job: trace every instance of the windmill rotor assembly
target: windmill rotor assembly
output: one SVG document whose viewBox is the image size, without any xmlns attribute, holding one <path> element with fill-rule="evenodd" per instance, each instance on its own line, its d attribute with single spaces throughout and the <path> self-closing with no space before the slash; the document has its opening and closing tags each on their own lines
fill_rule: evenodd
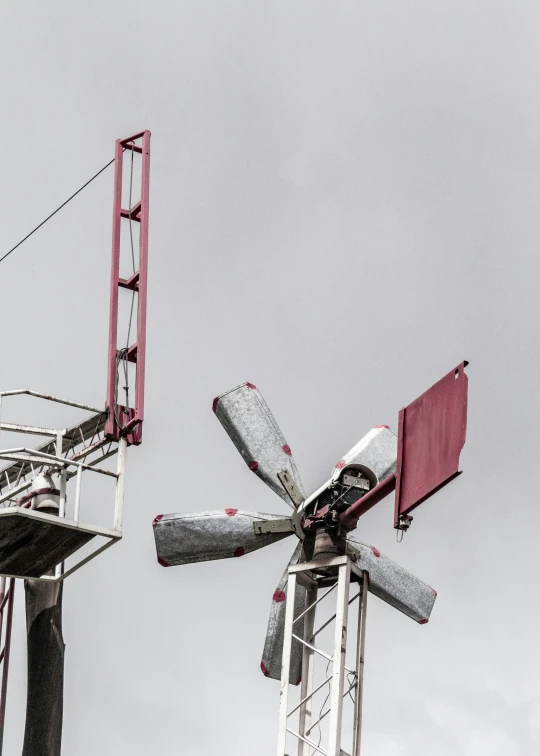
<svg viewBox="0 0 540 756">
<path fill-rule="evenodd" d="M 361 516 L 395 490 L 394 528 L 401 534 L 411 526 L 413 510 L 458 475 L 459 456 L 465 441 L 468 381 L 464 361 L 399 413 L 397 437 L 386 424 L 372 429 L 335 465 L 327 483 L 307 497 L 289 446 L 256 385 L 247 382 L 216 398 L 211 407 L 250 470 L 262 480 L 293 510 L 287 517 L 230 509 L 183 514 L 159 514 L 153 524 L 158 563 L 166 567 L 242 556 L 293 535 L 298 543 L 273 595 L 261 664 L 263 675 L 281 681 L 277 756 L 290 756 L 293 746 L 300 756 L 360 756 L 365 628 L 368 591 L 420 624 L 427 624 L 436 598 L 436 591 L 369 545 L 351 538 Z M 318 628 L 314 625 L 317 613 L 332 601 L 329 618 Z M 355 602 L 358 606 L 355 627 L 348 633 L 349 609 Z M 326 651 L 317 644 L 323 632 L 330 633 L 330 649 Z M 299 699 L 292 709 L 289 704 L 291 686 L 299 686 Z M 315 712 L 314 701 L 324 693 L 321 711 Z M 350 599 L 351 586 L 356 584 L 359 591 Z M 317 662 L 323 661 L 322 674 L 317 675 Z"/>
</svg>

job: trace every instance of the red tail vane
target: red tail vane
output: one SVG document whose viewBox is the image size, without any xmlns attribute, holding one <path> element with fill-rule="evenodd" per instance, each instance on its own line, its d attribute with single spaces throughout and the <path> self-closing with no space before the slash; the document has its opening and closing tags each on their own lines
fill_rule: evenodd
<svg viewBox="0 0 540 756">
<path fill-rule="evenodd" d="M 467 416 L 468 378 L 465 371 L 468 362 L 464 361 L 428 390 L 400 412 L 399 419 L 397 468 L 396 473 L 395 526 L 399 526 L 400 518 L 407 515 L 416 507 L 461 473 L 458 469 L 460 453 L 465 443 Z"/>
</svg>

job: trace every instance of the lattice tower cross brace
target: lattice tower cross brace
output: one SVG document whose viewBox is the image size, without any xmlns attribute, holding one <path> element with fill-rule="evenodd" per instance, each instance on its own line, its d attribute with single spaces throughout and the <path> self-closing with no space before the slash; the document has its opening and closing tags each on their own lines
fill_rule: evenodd
<svg viewBox="0 0 540 756">
<path fill-rule="evenodd" d="M 350 693 L 355 693 L 354 702 L 352 756 L 360 756 L 361 738 L 364 653 L 368 586 L 368 573 L 358 568 L 347 555 L 325 560 L 289 566 L 287 596 L 294 597 L 297 581 L 307 588 L 305 609 L 295 617 L 295 602 L 288 599 L 286 609 L 280 694 L 280 706 L 277 756 L 289 756 L 287 749 L 287 735 L 294 736 L 298 742 L 298 756 L 310 756 L 313 752 L 328 756 L 350 756 L 341 748 L 344 699 Z M 329 660 L 333 669 L 327 680 L 330 685 L 329 706 L 322 715 L 329 717 L 328 740 L 326 747 L 313 741 L 311 732 L 317 723 L 312 721 L 312 705 L 314 695 L 323 687 L 324 683 L 314 685 L 314 666 L 315 654 L 320 654 Z M 299 703 L 289 711 L 288 702 L 290 664 L 293 641 L 302 642 L 302 678 Z M 335 613 L 315 631 L 315 619 L 317 604 L 331 592 L 335 598 Z M 315 636 L 334 620 L 334 642 L 332 654 L 326 654 L 315 646 Z M 320 597 L 321 581 L 328 585 L 328 579 L 322 579 L 311 571 L 329 567 L 337 572 L 333 587 Z M 358 598 L 358 623 L 351 636 L 348 632 L 348 607 Z M 347 646 L 356 641 L 355 656 L 356 670 L 348 670 L 345 666 Z M 360 591 L 350 600 L 351 579 L 360 583 Z M 346 672 L 354 671 L 354 682 L 346 686 Z M 304 622 L 303 642 L 297 629 L 300 622 Z M 297 717 L 297 727 L 292 726 L 292 717 Z"/>
</svg>

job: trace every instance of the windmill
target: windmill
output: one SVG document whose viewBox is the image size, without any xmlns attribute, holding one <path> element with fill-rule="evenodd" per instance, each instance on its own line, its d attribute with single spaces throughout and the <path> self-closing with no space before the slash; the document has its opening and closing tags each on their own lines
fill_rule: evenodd
<svg viewBox="0 0 540 756">
<path fill-rule="evenodd" d="M 468 380 L 463 362 L 399 413 L 397 437 L 385 424 L 371 429 L 335 466 L 327 483 L 307 497 L 290 449 L 256 385 L 248 382 L 214 399 L 213 410 L 250 470 L 260 478 L 293 509 L 288 517 L 229 509 L 188 514 L 158 514 L 153 523 L 158 562 L 165 567 L 240 556 L 292 535 L 299 540 L 273 596 L 261 666 L 264 675 L 281 681 L 277 756 L 287 756 L 295 743 L 299 756 L 359 756 L 361 743 L 362 681 L 368 591 L 422 625 L 428 622 L 436 597 L 435 590 L 381 554 L 375 547 L 353 540 L 349 535 L 365 512 L 395 490 L 394 527 L 403 534 L 412 524 L 411 511 L 458 475 L 459 456 L 465 441 Z M 333 599 L 329 617 L 316 629 L 316 613 Z M 349 608 L 358 603 L 357 622 L 352 632 L 348 632 Z M 291 685 L 301 687 L 296 705 L 289 707 Z M 332 647 L 325 652 L 318 643 L 326 632 Z M 319 714 L 314 713 L 317 696 L 324 698 Z M 350 599 L 350 590 L 355 583 L 359 591 Z M 352 705 L 352 711 L 344 711 L 345 704 Z M 324 667 L 316 672 L 321 659 Z"/>
<path fill-rule="evenodd" d="M 92 559 L 121 540 L 127 447 L 141 444 L 144 413 L 149 196 L 150 131 L 144 131 L 116 142 L 115 163 L 107 393 L 104 409 L 26 389 L 0 392 L 0 431 L 45 440 L 36 447 L 24 445 L 0 449 L 0 460 L 7 462 L 0 472 L 0 618 L 2 680 L 0 692 L 0 755 L 3 742 L 15 583 L 18 578 L 25 581 L 28 658 L 27 714 L 22 756 L 60 756 L 63 709 L 64 647 L 62 635 L 62 603 L 63 581 Z M 81 419 L 70 427 L 45 427 L 1 420 L 9 401 L 28 399 L 53 407 L 60 405 L 76 410 Z M 97 501 L 83 494 L 94 491 L 89 478 L 102 479 L 111 485 L 105 499 Z M 124 330 L 119 325 L 119 289 L 127 290 L 127 317 Z M 140 187 L 134 186 L 134 158 L 140 162 Z M 116 470 L 102 464 L 117 454 Z M 122 229 L 132 244 L 121 245 Z M 125 401 L 118 386 L 122 375 Z M 95 510 L 103 510 L 101 520 Z"/>
</svg>

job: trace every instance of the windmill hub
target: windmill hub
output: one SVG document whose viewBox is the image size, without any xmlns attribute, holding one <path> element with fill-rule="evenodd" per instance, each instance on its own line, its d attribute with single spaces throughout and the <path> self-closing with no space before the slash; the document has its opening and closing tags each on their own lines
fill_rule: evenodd
<svg viewBox="0 0 540 756">
<path fill-rule="evenodd" d="M 339 529 L 324 525 L 316 529 L 313 550 L 313 555 L 312 559 L 316 561 L 325 560 L 332 557 L 344 555 L 346 552 L 347 541 L 346 540 L 346 534 Z"/>
<path fill-rule="evenodd" d="M 303 509 L 306 515 L 302 526 L 306 535 L 305 548 L 308 558 L 316 560 L 326 559 L 336 556 L 344 555 L 347 550 L 346 531 L 340 523 L 340 515 L 377 485 L 378 481 L 374 472 L 363 464 L 352 464 L 343 468 L 336 479 L 329 482 L 325 488 L 307 501 Z"/>
</svg>

